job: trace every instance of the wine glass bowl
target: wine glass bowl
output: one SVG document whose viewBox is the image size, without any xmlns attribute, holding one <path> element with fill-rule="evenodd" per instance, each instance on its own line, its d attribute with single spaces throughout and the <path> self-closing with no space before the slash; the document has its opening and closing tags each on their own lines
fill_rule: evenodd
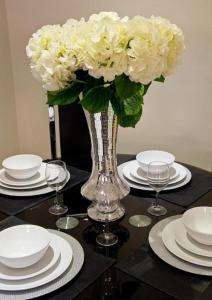
<svg viewBox="0 0 212 300">
<path fill-rule="evenodd" d="M 109 210 L 105 212 L 105 216 L 104 218 L 105 220 L 104 229 L 102 233 L 98 234 L 96 238 L 96 242 L 100 245 L 106 247 L 115 245 L 118 241 L 118 237 L 113 233 L 110 230 L 109 222 L 109 218 L 111 211 L 110 204 L 109 194 L 104 188 L 104 182 L 102 182 L 100 181 L 97 187 L 95 197 L 96 199 L 94 200 L 98 201 L 100 207 L 102 206 L 106 208 L 109 208 Z"/>
<path fill-rule="evenodd" d="M 165 215 L 167 212 L 166 208 L 161 205 L 159 205 L 159 193 L 168 185 L 170 178 L 170 167 L 166 162 L 158 161 L 153 161 L 148 164 L 147 177 L 147 179 L 148 183 L 153 190 L 156 191 L 156 197 L 152 204 L 148 209 L 148 212 L 152 215 L 156 216 Z"/>
<path fill-rule="evenodd" d="M 64 204 L 60 204 L 58 194 L 60 190 L 64 187 L 67 182 L 68 177 L 68 173 L 65 162 L 58 160 L 54 160 L 47 163 L 46 166 L 45 176 L 47 184 L 52 190 L 54 190 L 56 194 L 54 202 L 54 205 L 49 208 L 49 212 L 52 214 L 56 215 L 60 215 L 65 213 L 68 211 L 68 207 L 63 205 Z M 52 178 L 51 174 L 53 173 L 57 175 Z"/>
</svg>

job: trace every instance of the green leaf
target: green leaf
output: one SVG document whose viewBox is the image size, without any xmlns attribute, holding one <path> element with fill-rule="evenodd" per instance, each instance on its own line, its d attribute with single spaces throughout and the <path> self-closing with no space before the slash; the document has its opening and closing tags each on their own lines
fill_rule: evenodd
<svg viewBox="0 0 212 300">
<path fill-rule="evenodd" d="M 53 91 L 48 91 L 46 92 L 50 95 L 54 95 L 52 96 L 56 95 L 54 96 L 58 95 L 61 95 L 65 93 L 67 92 L 65 91 L 67 91 L 72 87 L 73 83 L 70 83 L 72 84 L 62 89 Z"/>
<path fill-rule="evenodd" d="M 142 95 L 144 96 L 147 92 L 152 82 L 148 83 L 150 84 L 144 85 L 143 84 L 144 90 Z"/>
<path fill-rule="evenodd" d="M 100 112 L 105 111 L 108 106 L 110 97 L 110 86 L 106 87 L 103 85 L 99 85 L 101 86 L 96 86 L 88 90 L 83 97 L 83 98 L 80 102 L 83 107 L 91 113 L 96 113 Z"/>
<path fill-rule="evenodd" d="M 124 74 L 121 75 L 116 77 L 115 80 L 115 87 L 117 96 L 121 99 L 120 100 L 128 98 L 136 94 L 138 94 L 137 93 L 141 87 L 141 85 L 142 84 L 133 82 Z"/>
<path fill-rule="evenodd" d="M 118 124 L 123 127 L 135 127 L 135 126 L 140 119 L 142 114 L 142 106 L 141 106 L 138 113 L 132 116 L 118 115 Z"/>
<path fill-rule="evenodd" d="M 117 116 L 120 115 L 121 115 L 121 107 L 119 101 L 119 100 L 115 95 L 114 93 L 111 93 L 110 98 L 110 102 L 114 111 L 114 112 Z"/>
<path fill-rule="evenodd" d="M 86 79 L 86 83 L 84 87 L 84 91 L 85 93 L 89 91 L 91 89 L 98 86 L 102 86 L 104 85 L 104 81 L 103 78 L 97 79 L 88 75 Z"/>
<path fill-rule="evenodd" d="M 49 91 L 47 92 L 47 96 L 48 100 L 47 103 L 51 105 L 65 105 L 70 104 L 74 102 L 78 99 L 79 95 L 83 88 L 83 84 L 79 82 L 72 82 L 70 86 L 61 90 L 57 91 Z"/>
<path fill-rule="evenodd" d="M 165 77 L 161 74 L 161 76 L 155 79 L 154 80 L 154 81 L 163 82 L 165 81 Z"/>
<path fill-rule="evenodd" d="M 136 95 L 130 98 L 125 99 L 121 101 L 120 100 L 117 96 L 116 94 L 111 94 L 110 99 L 111 104 L 113 108 L 114 112 L 117 116 L 119 125 L 123 127 L 135 127 L 136 124 L 139 120 L 142 114 L 142 110 L 143 98 L 142 96 L 143 90 L 142 88 Z"/>
<path fill-rule="evenodd" d="M 142 98 L 139 93 L 133 96 L 122 100 L 121 104 L 121 108 L 122 112 L 125 116 L 130 116 L 135 115 L 139 113 L 142 102 Z"/>
</svg>

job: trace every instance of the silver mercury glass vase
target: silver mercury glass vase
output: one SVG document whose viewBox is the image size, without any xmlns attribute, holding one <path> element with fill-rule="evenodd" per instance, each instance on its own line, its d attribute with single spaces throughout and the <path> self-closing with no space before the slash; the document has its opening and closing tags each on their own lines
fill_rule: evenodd
<svg viewBox="0 0 212 300">
<path fill-rule="evenodd" d="M 113 110 L 110 104 L 106 111 L 98 113 L 92 114 L 85 110 L 85 114 L 89 129 L 91 140 L 92 169 L 91 175 L 87 182 L 82 186 L 81 191 L 82 196 L 92 201 L 92 203 L 88 208 L 88 213 L 89 217 L 97 221 L 103 222 L 107 221 L 111 222 L 119 219 L 124 215 L 125 211 L 124 207 L 120 204 L 120 200 L 129 194 L 130 189 L 129 186 L 124 183 L 119 176 L 117 170 L 116 148 L 118 125 L 117 118 L 113 111 Z"/>
</svg>

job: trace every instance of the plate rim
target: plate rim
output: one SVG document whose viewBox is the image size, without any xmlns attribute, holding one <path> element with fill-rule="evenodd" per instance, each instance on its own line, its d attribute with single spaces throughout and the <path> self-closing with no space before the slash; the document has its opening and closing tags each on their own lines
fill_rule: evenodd
<svg viewBox="0 0 212 300">
<path fill-rule="evenodd" d="M 32 273 L 34 274 L 30 273 L 29 275 L 23 276 L 25 275 L 17 276 L 13 276 L 13 278 L 6 278 L 2 278 L 1 271 L 0 274 L 0 280 L 3 279 L 1 280 L 15 281 L 27 279 L 35 277 L 42 274 L 52 268 L 58 261 L 60 257 L 61 253 L 58 241 L 55 238 L 55 234 L 51 234 L 52 238 L 52 240 L 50 243 L 50 245 L 54 252 L 54 254 L 51 261 L 39 271 Z M 30 266 L 33 268 L 34 265 Z M 56 250 L 56 251 L 53 250 L 57 249 Z M 53 247 L 52 245 L 53 243 Z M 9 275 L 7 276 L 9 277 Z M 18 272 L 18 269 L 17 270 Z M 15 277 L 17 278 L 14 278 Z"/>
<path fill-rule="evenodd" d="M 15 190 L 19 191 L 24 190 L 31 190 L 40 188 L 38 187 L 43 187 L 47 185 L 48 184 L 44 181 L 46 180 L 42 180 L 41 182 L 35 184 L 24 186 L 16 186 L 8 185 L 4 184 L 0 179 L 0 187 L 5 188 L 9 190 Z"/>
<path fill-rule="evenodd" d="M 153 189 L 151 187 L 147 186 L 142 186 L 131 181 L 126 179 L 122 171 L 123 167 L 127 164 L 130 163 L 128 162 L 130 161 L 123 163 L 118 166 L 118 173 L 122 180 L 132 188 L 140 190 L 149 191 L 153 191 Z M 188 183 L 189 183 L 192 177 L 191 171 L 186 167 L 180 164 L 180 165 L 186 169 L 187 174 L 184 180 L 181 182 L 175 185 L 171 185 L 165 188 L 164 191 L 173 190 L 184 186 Z"/>
<path fill-rule="evenodd" d="M 2 291 L 13 291 L 17 292 L 20 291 L 33 289 L 38 288 L 53 281 L 66 272 L 73 258 L 73 252 L 71 247 L 69 243 L 64 239 L 60 237 L 57 237 L 63 245 L 64 248 L 60 247 L 62 249 L 61 252 L 60 260 L 57 265 L 52 272 L 51 268 L 48 270 L 49 274 L 45 275 L 46 272 L 39 275 L 35 277 L 33 281 L 33 277 L 27 279 L 19 280 L 12 286 L 10 286 L 10 284 L 15 282 L 16 281 L 6 280 L 0 279 L 0 289 Z M 63 256 L 62 251 L 66 252 L 66 256 Z M 69 254 L 69 258 L 68 256 L 67 254 Z M 5 281 L 2 283 L 1 281 Z"/>
<path fill-rule="evenodd" d="M 183 260 L 199 266 L 212 267 L 212 258 L 206 257 L 202 257 L 198 255 L 192 253 L 184 249 L 180 246 L 177 243 L 175 239 L 174 228 L 175 228 L 174 225 L 175 224 L 177 220 L 174 220 L 168 223 L 163 230 L 162 235 L 162 240 L 166 248 L 173 254 L 179 258 Z M 169 233 L 169 237 L 168 241 L 167 239 Z M 170 230 L 173 234 L 170 234 Z M 209 261 L 207 263 L 207 259 L 211 261 Z M 171 239 L 171 243 L 169 242 Z"/>
<path fill-rule="evenodd" d="M 186 272 L 198 275 L 208 276 L 212 277 L 212 268 L 195 265 L 178 258 L 167 250 L 165 246 L 162 241 L 161 234 L 163 229 L 167 224 L 173 220 L 180 218 L 183 215 L 176 215 L 169 217 L 162 220 L 155 224 L 150 230 L 148 238 L 149 244 L 151 248 L 157 257 L 159 257 L 161 260 L 175 268 Z"/>
<path fill-rule="evenodd" d="M 60 236 L 69 242 L 73 252 L 73 259 L 72 263 L 66 271 L 66 272 L 53 281 L 47 284 L 37 288 L 31 289 L 26 291 L 10 292 L 0 291 L 0 297 L 1 295 L 4 300 L 12 300 L 17 299 L 15 300 L 31 299 L 45 295 L 46 295 L 58 289 L 63 286 L 69 282 L 78 274 L 82 267 L 84 262 L 84 251 L 81 245 L 76 239 L 69 235 L 63 232 L 51 229 L 48 229 L 50 233 L 52 233 Z M 75 252 L 76 253 L 78 254 L 78 261 L 76 258 Z M 76 265 L 79 260 L 80 264 Z"/>
<path fill-rule="evenodd" d="M 139 175 L 135 176 L 136 175 L 132 174 L 132 172 L 130 172 L 132 176 L 138 179 L 139 180 L 147 181 L 148 180 L 144 177 L 139 177 Z M 174 166 L 173 165 L 179 165 L 178 163 L 174 162 L 173 164 L 171 167 L 174 168 Z M 178 177 L 178 173 L 176 176 L 176 174 L 171 178 L 175 178 L 174 179 Z M 138 164 L 136 160 L 132 160 L 131 163 L 137 163 Z M 138 166 L 140 169 L 139 165 Z"/>
<path fill-rule="evenodd" d="M 9 196 L 18 197 L 28 197 L 37 196 L 49 193 L 53 193 L 54 191 L 49 187 L 48 186 L 30 190 L 30 189 L 25 191 L 21 190 L 14 190 L 3 188 L 0 185 L 0 194 Z M 70 178 L 70 173 L 71 172 L 67 171 L 68 173 L 67 184 Z"/>
<path fill-rule="evenodd" d="M 7 300 L 14 300 L 14 296 L 16 300 L 30 299 L 34 298 L 49 294 L 50 293 L 58 289 L 63 286 L 69 282 L 78 274 L 82 267 L 84 263 L 84 251 L 81 245 L 75 238 L 71 236 L 66 233 L 52 229 L 48 229 L 50 233 L 52 233 L 58 235 L 67 241 L 70 245 L 72 249 L 73 253 L 73 258 L 72 262 L 69 266 L 65 273 L 60 276 L 56 279 L 49 283 L 36 288 L 24 291 L 11 292 L 5 291 L 0 291 L 0 296 L 5 297 L 2 299 Z M 76 259 L 77 254 L 78 255 L 78 259 Z"/>
<path fill-rule="evenodd" d="M 15 186 L 26 186 L 26 184 L 23 183 L 25 182 L 18 182 L 17 180 L 13 180 L 17 183 L 18 183 L 18 185 L 16 184 L 17 185 L 7 183 L 7 182 L 2 181 L 1 176 L 1 174 L 6 172 L 4 168 L 0 169 L 0 180 L 3 184 L 4 183 L 8 185 Z M 40 174 L 40 176 L 37 180 L 36 182 L 31 183 L 27 184 L 27 186 L 33 185 L 33 184 L 41 182 L 45 180 L 45 174 L 43 180 L 41 176 Z M 41 167 L 43 170 L 45 167 L 46 163 L 42 162 Z M 39 174 L 39 169 L 38 172 Z M 41 179 L 39 178 L 41 177 Z M 30 177 L 29 179 L 31 179 Z"/>
<path fill-rule="evenodd" d="M 179 218 L 179 222 L 178 223 L 179 225 L 180 226 L 175 229 L 175 239 L 178 244 L 183 248 L 188 251 L 194 254 L 199 255 L 205 257 L 212 258 L 212 246 L 208 246 L 208 248 L 211 248 L 207 250 L 205 248 L 205 250 L 200 248 L 200 251 L 205 251 L 209 254 L 204 253 L 204 254 L 199 252 L 198 254 L 198 251 L 194 252 L 192 248 L 185 246 L 185 245 L 179 237 L 179 233 L 177 236 L 176 231 L 177 230 L 184 230 L 185 234 L 186 232 L 185 226 L 184 228 L 181 218 Z M 192 242 L 189 241 L 189 242 L 192 246 Z M 193 247 L 199 247 L 197 246 L 193 245 L 195 246 Z M 203 245 L 205 246 L 207 247 L 207 245 Z M 183 229 L 182 227 L 183 226 Z"/>
<path fill-rule="evenodd" d="M 129 170 L 128 173 L 130 174 L 126 174 L 125 170 L 128 165 L 128 164 L 124 166 L 122 170 L 123 174 L 127 179 L 132 181 L 136 183 L 136 184 L 148 186 L 148 182 L 146 180 L 146 182 L 141 179 L 137 179 Z M 178 184 L 184 180 L 185 180 L 187 173 L 187 172 L 184 166 L 180 165 L 179 163 L 175 163 L 175 165 L 179 166 L 183 171 L 184 173 L 182 178 L 177 180 L 176 182 L 170 182 L 168 185 L 168 187 L 173 185 Z M 179 178 L 177 174 L 177 176 L 175 180 L 178 178 Z M 133 162 L 135 161 L 130 161 Z M 129 163 L 130 165 L 130 162 Z"/>
</svg>

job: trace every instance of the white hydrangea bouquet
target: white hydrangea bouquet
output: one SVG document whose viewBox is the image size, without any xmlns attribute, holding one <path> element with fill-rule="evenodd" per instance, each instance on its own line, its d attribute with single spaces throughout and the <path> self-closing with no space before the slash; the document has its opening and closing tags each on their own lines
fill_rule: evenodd
<svg viewBox="0 0 212 300">
<path fill-rule="evenodd" d="M 31 61 L 31 69 L 34 76 L 43 83 L 43 87 L 47 90 L 48 104 L 55 105 L 64 105 L 79 101 L 82 106 L 91 113 L 103 112 L 111 102 L 114 112 L 117 116 L 119 125 L 126 127 L 134 127 L 141 117 L 142 112 L 143 98 L 153 80 L 164 82 L 166 76 L 173 71 L 184 49 L 184 39 L 182 31 L 175 24 L 171 24 L 168 20 L 158 17 L 146 18 L 139 16 L 129 19 L 128 17 L 120 18 L 116 12 L 102 12 L 91 15 L 87 22 L 84 18 L 80 20 L 69 19 L 64 25 L 46 25 L 33 34 L 26 48 L 27 54 Z"/>
</svg>

